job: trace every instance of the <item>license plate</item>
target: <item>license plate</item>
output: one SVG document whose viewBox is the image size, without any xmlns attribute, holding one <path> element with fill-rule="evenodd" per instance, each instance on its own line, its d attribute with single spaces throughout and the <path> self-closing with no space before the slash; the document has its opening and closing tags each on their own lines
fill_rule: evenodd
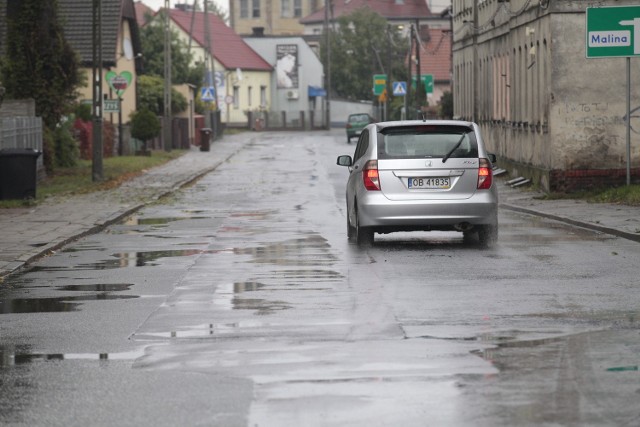
<svg viewBox="0 0 640 427">
<path fill-rule="evenodd" d="M 413 189 L 449 189 L 451 185 L 450 178 L 448 177 L 422 177 L 418 178 L 408 178 L 408 188 Z"/>
</svg>

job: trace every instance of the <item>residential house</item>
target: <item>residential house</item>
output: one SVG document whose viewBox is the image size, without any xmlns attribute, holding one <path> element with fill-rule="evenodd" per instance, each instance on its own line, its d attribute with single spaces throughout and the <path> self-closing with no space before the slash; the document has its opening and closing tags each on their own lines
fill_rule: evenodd
<svg viewBox="0 0 640 427">
<path fill-rule="evenodd" d="M 444 93 L 451 91 L 452 70 L 451 63 L 451 38 L 452 34 L 449 29 L 441 28 L 431 28 L 424 26 L 420 28 L 419 37 L 420 43 L 418 43 L 419 51 L 419 55 L 416 55 L 416 47 L 414 43 L 411 58 L 411 72 L 413 80 L 418 73 L 422 76 L 431 76 L 431 86 L 427 88 L 427 101 L 426 105 L 433 107 L 439 103 Z"/>
<path fill-rule="evenodd" d="M 102 119 L 117 126 L 120 132 L 125 132 L 124 126 L 129 122 L 131 113 L 137 109 L 137 76 L 142 68 L 140 39 L 133 0 L 101 0 L 102 54 L 102 92 L 105 100 L 120 100 L 120 111 L 112 113 L 104 110 Z M 94 47 L 93 42 L 93 3 L 85 0 L 58 0 L 60 15 L 64 26 L 65 36 L 80 58 L 81 66 L 88 77 L 85 87 L 80 89 L 80 99 L 90 102 L 93 98 L 92 72 Z"/>
<path fill-rule="evenodd" d="M 326 106 L 325 101 L 326 95 L 323 85 L 324 72 L 322 63 L 302 37 L 273 37 L 244 37 L 245 42 L 263 57 L 262 58 L 274 67 L 275 71 L 272 75 L 270 87 L 274 89 L 271 97 L 272 101 L 269 110 L 269 127 L 323 127 L 325 122 Z"/>
<path fill-rule="evenodd" d="M 192 10 L 184 6 L 179 9 L 170 9 L 171 25 L 187 45 L 191 42 L 193 59 L 194 63 L 204 63 L 210 76 L 201 95 L 205 95 L 205 100 L 211 96 L 213 102 L 207 101 L 212 108 L 217 108 L 220 112 L 221 121 L 229 126 L 246 125 L 250 113 L 265 111 L 271 107 L 271 89 L 273 67 L 258 54 L 239 36 L 215 14 Z"/>
<path fill-rule="evenodd" d="M 134 4 L 137 22 L 139 27 L 143 27 L 147 22 L 149 20 L 153 18 L 155 14 L 154 10 L 141 1 L 136 1 Z"/>
<path fill-rule="evenodd" d="M 586 9 L 590 2 L 535 0 L 487 0 L 479 3 L 473 0 L 453 0 L 453 18 L 454 114 L 459 118 L 479 122 L 488 147 L 499 156 L 499 164 L 515 177 L 523 176 L 547 191 L 566 191 L 623 184 L 628 176 L 634 182 L 640 182 L 640 151 L 633 149 L 627 155 L 626 120 L 626 95 L 630 89 L 632 99 L 638 99 L 640 88 L 636 83 L 628 89 L 625 83 L 626 59 L 613 57 L 592 59 L 586 57 Z M 630 0 L 605 0 L 597 3 L 599 7 L 634 5 Z M 633 131 L 630 146 L 637 147 L 639 134 Z M 638 61 L 633 59 L 632 75 L 639 75 Z"/>
<path fill-rule="evenodd" d="M 303 26 L 299 21 L 304 17 L 316 11 L 320 6 L 324 4 L 324 0 L 229 0 L 229 10 L 231 26 L 237 34 L 244 35 L 254 34 L 255 30 L 265 35 L 299 35 L 303 33 Z"/>
</svg>

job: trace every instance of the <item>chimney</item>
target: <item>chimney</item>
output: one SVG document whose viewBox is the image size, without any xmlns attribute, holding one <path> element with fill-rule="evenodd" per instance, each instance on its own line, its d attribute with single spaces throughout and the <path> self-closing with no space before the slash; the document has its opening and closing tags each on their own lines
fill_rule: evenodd
<svg viewBox="0 0 640 427">
<path fill-rule="evenodd" d="M 185 12 L 191 11 L 192 9 L 192 8 L 189 4 L 185 3 L 176 3 L 174 7 L 175 7 L 175 9 Z"/>
</svg>

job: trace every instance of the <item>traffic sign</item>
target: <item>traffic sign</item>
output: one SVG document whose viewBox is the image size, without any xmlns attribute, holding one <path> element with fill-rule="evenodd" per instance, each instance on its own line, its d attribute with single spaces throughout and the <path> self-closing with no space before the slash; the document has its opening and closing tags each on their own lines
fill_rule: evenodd
<svg viewBox="0 0 640 427">
<path fill-rule="evenodd" d="M 378 96 L 378 100 L 380 103 L 384 103 L 388 101 L 387 92 L 385 88 L 382 93 Z"/>
<path fill-rule="evenodd" d="M 623 57 L 640 56 L 640 6 L 612 6 L 614 7 L 586 8 L 586 58 Z"/>
<path fill-rule="evenodd" d="M 120 103 L 118 99 L 112 100 L 114 99 L 107 99 L 103 100 L 103 112 L 106 113 L 116 113 L 120 111 Z"/>
<path fill-rule="evenodd" d="M 206 101 L 210 102 L 211 101 L 215 101 L 215 91 L 214 87 L 203 87 L 201 90 L 201 97 L 202 101 Z"/>
<path fill-rule="evenodd" d="M 432 74 L 425 74 L 420 76 L 421 81 L 423 85 L 425 88 L 426 93 L 433 93 L 434 87 L 434 79 Z M 416 77 L 412 75 L 412 88 L 416 88 Z"/>
<path fill-rule="evenodd" d="M 386 88 L 387 75 L 385 74 L 377 74 L 373 76 L 373 91 L 374 95 L 381 95 Z"/>
<path fill-rule="evenodd" d="M 393 95 L 396 96 L 406 96 L 406 91 L 407 93 L 406 86 L 406 82 L 404 81 L 397 81 L 392 83 L 393 89 Z"/>
</svg>

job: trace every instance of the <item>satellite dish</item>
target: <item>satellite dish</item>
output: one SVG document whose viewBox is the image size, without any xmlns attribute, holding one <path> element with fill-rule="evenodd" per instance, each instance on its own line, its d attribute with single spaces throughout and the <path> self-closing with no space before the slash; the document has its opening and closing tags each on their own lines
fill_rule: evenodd
<svg viewBox="0 0 640 427">
<path fill-rule="evenodd" d="M 238 81 L 242 81 L 243 77 L 242 72 L 240 68 L 236 68 L 236 73 L 237 79 Z"/>
</svg>

